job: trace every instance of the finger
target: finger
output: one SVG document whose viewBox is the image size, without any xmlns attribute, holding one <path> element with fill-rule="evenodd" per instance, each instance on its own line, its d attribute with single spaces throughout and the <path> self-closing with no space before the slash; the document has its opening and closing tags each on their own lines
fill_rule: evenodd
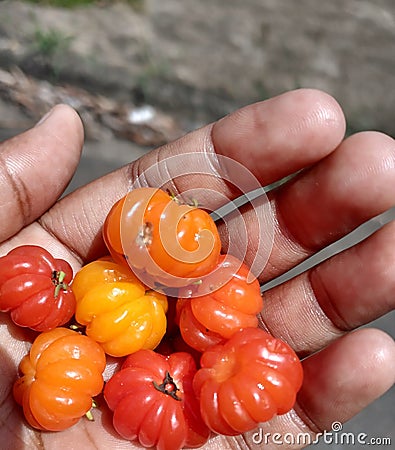
<svg viewBox="0 0 395 450">
<path fill-rule="evenodd" d="M 336 342 L 321 352 L 305 360 L 303 365 L 305 380 L 303 387 L 298 397 L 297 411 L 306 423 L 310 420 L 310 427 L 317 430 L 328 429 L 333 421 L 345 422 L 354 416 L 369 404 L 387 391 L 395 382 L 395 342 L 390 336 L 377 329 L 364 329 L 349 334 Z"/>
<path fill-rule="evenodd" d="M 257 264 L 262 270 L 260 281 L 265 282 L 283 273 L 313 254 L 347 234 L 369 219 L 384 212 L 395 205 L 395 191 L 391 188 L 395 183 L 395 141 L 389 136 L 376 132 L 363 132 L 352 136 L 342 142 L 335 151 L 295 178 L 270 194 L 271 210 L 268 209 L 266 199 L 256 200 L 252 207 L 248 206 L 243 209 L 243 216 L 237 215 L 227 220 L 227 230 L 238 230 L 245 226 L 247 236 L 258 237 L 249 241 L 246 262 L 251 265 L 254 258 L 260 257 L 259 250 L 262 240 L 269 239 L 271 235 L 259 233 L 259 229 L 267 230 L 273 227 L 273 247 L 269 260 Z"/>
<path fill-rule="evenodd" d="M 263 445 L 265 449 L 284 448 L 285 443 L 287 448 L 299 448 L 304 447 L 296 440 L 305 432 L 305 445 L 312 442 L 317 433 L 327 430 L 331 430 L 331 425 L 336 422 L 344 423 L 350 419 L 392 387 L 395 381 L 395 344 L 392 338 L 381 331 L 373 329 L 363 329 L 349 334 L 318 353 L 310 357 L 303 362 L 304 370 L 304 382 L 298 397 L 294 410 L 267 423 L 261 424 L 259 434 L 254 435 L 257 431 L 247 433 L 244 438 L 252 449 L 261 448 L 264 441 L 258 442 L 259 435 L 263 439 L 267 435 L 267 445 Z M 274 445 L 272 438 L 277 433 L 280 438 L 289 437 L 288 441 L 283 440 L 283 445 Z M 291 436 L 295 438 L 293 446 Z M 310 434 L 311 441 L 307 439 Z"/>
<path fill-rule="evenodd" d="M 374 132 L 364 132 L 352 136 L 344 141 L 338 149 L 309 172 L 280 191 L 276 198 L 276 207 L 283 220 L 283 225 L 296 245 L 312 253 L 343 236 L 367 220 L 387 210 L 395 204 L 395 193 L 392 187 L 395 181 L 395 141 L 389 136 Z"/>
<path fill-rule="evenodd" d="M 82 260 L 98 255 L 103 249 L 99 236 L 101 227 L 107 213 L 114 202 L 126 193 L 130 187 L 139 185 L 169 188 L 176 193 L 196 189 L 202 193 L 209 192 L 209 196 L 205 199 L 205 207 L 212 210 L 236 195 L 226 180 L 237 181 L 240 177 L 240 171 L 229 173 L 231 168 L 218 157 L 225 155 L 255 174 L 260 183 L 267 184 L 278 178 L 312 164 L 327 155 L 339 144 L 344 134 L 344 118 L 337 103 L 329 95 L 313 90 L 302 90 L 287 93 L 267 101 L 248 106 L 214 124 L 188 134 L 179 140 L 154 151 L 128 166 L 101 179 L 67 197 L 42 218 L 41 225 L 71 248 Z M 81 214 L 81 204 L 85 210 Z"/>
<path fill-rule="evenodd" d="M 273 334 L 285 340 L 302 356 L 319 350 L 344 333 L 370 322 L 393 310 L 395 306 L 395 249 L 387 243 L 395 241 L 395 221 L 386 225 L 364 241 L 334 256 L 315 267 L 283 284 L 269 290 L 264 294 L 265 306 L 261 316 L 266 328 Z"/>
<path fill-rule="evenodd" d="M 0 241 L 5 240 L 36 219 L 42 214 L 58 199 L 73 175 L 79 160 L 83 139 L 83 131 L 81 122 L 77 114 L 69 106 L 59 105 L 52 110 L 42 121 L 33 128 L 0 144 L 0 190 L 2 198 L 0 206 Z"/>
<path fill-rule="evenodd" d="M 263 102 L 239 110 L 217 123 L 212 130 L 212 139 L 216 153 L 240 162 L 248 168 L 257 178 L 263 186 L 267 185 L 314 163 L 333 151 L 343 138 L 345 130 L 345 120 L 340 107 L 332 97 L 320 91 L 304 89 L 289 92 Z M 235 178 L 241 174 L 234 173 Z"/>
<path fill-rule="evenodd" d="M 219 181 L 225 193 L 228 187 L 224 182 L 225 178 L 234 182 L 239 181 L 241 167 L 232 164 L 235 160 L 250 172 L 264 186 L 314 163 L 333 151 L 344 137 L 345 127 L 344 115 L 336 101 L 330 96 L 320 91 L 307 89 L 301 89 L 283 94 L 268 100 L 250 105 L 240 109 L 211 125 L 188 135 L 176 142 L 160 148 L 158 152 L 151 153 L 131 166 L 132 179 L 141 179 L 140 184 L 151 186 L 161 186 L 164 179 L 169 179 L 176 186 L 169 186 L 179 193 L 195 187 L 202 188 L 201 177 L 202 167 L 211 167 L 211 173 L 219 179 L 209 180 L 209 186 Z M 185 158 L 191 152 L 201 153 L 201 157 Z M 171 159 L 174 154 L 183 158 Z M 157 167 L 156 171 L 150 168 Z"/>
</svg>

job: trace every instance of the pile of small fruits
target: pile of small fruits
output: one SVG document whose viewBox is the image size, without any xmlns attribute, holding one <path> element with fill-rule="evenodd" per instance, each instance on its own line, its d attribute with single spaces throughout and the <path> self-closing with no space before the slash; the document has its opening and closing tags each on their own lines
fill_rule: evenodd
<svg viewBox="0 0 395 450">
<path fill-rule="evenodd" d="M 64 260 L 56 259 L 43 248 L 31 244 L 15 248 L 0 259 L 0 311 L 9 312 L 15 324 L 35 330 L 38 334 L 30 349 L 19 365 L 19 375 L 13 386 L 14 399 L 21 405 L 28 425 L 38 430 L 59 431 L 72 426 L 90 412 L 96 397 L 102 396 L 107 407 L 113 412 L 113 426 L 122 438 L 162 450 L 176 450 L 185 447 L 202 447 L 213 433 L 235 435 L 254 429 L 260 423 L 287 412 L 292 408 L 303 377 L 302 366 L 294 351 L 285 343 L 259 328 L 257 315 L 264 308 L 259 283 L 245 264 L 233 256 L 221 253 L 221 239 L 215 223 L 207 212 L 196 205 L 185 204 L 161 189 L 140 188 L 131 191 L 111 208 L 103 226 L 103 236 L 109 255 L 84 265 L 74 276 L 71 266 Z M 107 355 L 121 359 L 120 368 L 105 382 L 103 377 L 107 362 Z"/>
</svg>

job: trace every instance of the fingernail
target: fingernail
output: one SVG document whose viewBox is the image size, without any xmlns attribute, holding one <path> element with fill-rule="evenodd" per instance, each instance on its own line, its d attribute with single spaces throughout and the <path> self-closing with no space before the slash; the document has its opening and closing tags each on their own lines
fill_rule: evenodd
<svg viewBox="0 0 395 450">
<path fill-rule="evenodd" d="M 53 112 L 54 108 L 53 108 L 45 114 L 36 124 L 35 127 L 36 127 L 40 125 L 48 119 L 49 117 Z"/>
</svg>

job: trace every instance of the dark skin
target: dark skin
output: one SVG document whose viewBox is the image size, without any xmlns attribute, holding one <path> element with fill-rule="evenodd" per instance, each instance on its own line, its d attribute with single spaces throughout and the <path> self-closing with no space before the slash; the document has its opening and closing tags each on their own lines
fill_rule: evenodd
<svg viewBox="0 0 395 450">
<path fill-rule="evenodd" d="M 232 157 L 250 170 L 263 186 L 307 167 L 296 179 L 269 195 L 274 233 L 274 244 L 260 281 L 265 282 L 282 273 L 371 218 L 393 206 L 395 202 L 395 141 L 388 136 L 377 132 L 363 132 L 344 139 L 345 123 L 343 113 L 334 99 L 320 91 L 298 90 L 244 108 L 215 123 L 193 132 L 78 190 L 62 200 L 58 200 L 77 167 L 83 141 L 83 128 L 77 114 L 68 106 L 57 106 L 45 121 L 28 131 L 0 144 L 0 187 L 2 194 L 0 221 L 1 255 L 19 244 L 40 244 L 59 257 L 67 259 L 76 271 L 84 263 L 102 255 L 105 250 L 101 235 L 101 226 L 112 204 L 126 193 L 132 182 L 157 160 L 163 160 L 170 156 L 200 151 L 215 162 L 215 154 Z M 262 319 L 264 326 L 276 336 L 285 340 L 304 358 L 305 381 L 293 411 L 262 426 L 263 432 L 296 433 L 302 431 L 314 434 L 330 427 L 333 421 L 345 422 L 389 389 L 395 382 L 395 345 L 393 339 L 382 331 L 368 328 L 354 330 L 394 309 L 395 263 L 394 241 L 395 223 L 390 223 L 366 240 L 290 281 L 267 292 Z M 6 314 L 1 314 L 1 339 L 0 442 L 9 442 L 13 449 L 54 449 L 74 443 L 85 450 L 105 448 L 130 449 L 133 445 L 118 438 L 111 428 L 109 413 L 105 409 L 95 412 L 96 422 L 81 421 L 71 429 L 58 433 L 40 433 L 27 427 L 12 397 L 11 388 L 19 360 L 28 351 L 33 333 L 13 327 Z M 252 445 L 252 433 L 236 438 L 215 437 L 203 448 L 210 449 L 237 448 L 243 439 Z M 249 237 L 257 234 L 257 223 L 268 210 L 257 204 L 254 209 L 243 207 Z M 180 192 L 202 185 L 201 177 L 194 175 L 192 166 L 189 174 L 166 187 Z M 216 180 L 212 188 L 230 198 L 235 194 L 226 184 Z M 240 217 L 229 221 L 230 235 L 237 234 Z M 250 264 L 256 254 L 252 238 L 245 260 Z M 143 178 L 146 184 L 156 186 L 158 181 L 152 174 Z M 115 364 L 109 366 L 106 377 L 114 370 Z M 227 168 L 213 165 L 219 173 Z"/>
</svg>

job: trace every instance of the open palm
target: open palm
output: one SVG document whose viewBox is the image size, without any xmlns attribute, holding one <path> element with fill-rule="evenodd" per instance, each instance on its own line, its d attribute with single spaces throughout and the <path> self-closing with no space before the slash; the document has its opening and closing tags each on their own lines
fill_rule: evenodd
<svg viewBox="0 0 395 450">
<path fill-rule="evenodd" d="M 299 175 L 269 194 L 269 201 L 243 207 L 242 214 L 230 218 L 222 231 L 227 237 L 237 239 L 242 220 L 248 237 L 247 263 L 260 262 L 265 265 L 259 280 L 264 283 L 283 273 L 319 250 L 395 204 L 395 143 L 390 137 L 376 132 L 363 132 L 344 139 L 345 123 L 341 109 L 329 95 L 313 90 L 298 90 L 244 108 L 213 124 L 193 132 L 58 200 L 78 165 L 83 139 L 82 125 L 74 111 L 66 106 L 57 106 L 46 119 L 33 129 L 0 144 L 1 227 L 0 231 L 1 255 L 19 244 L 41 244 L 56 256 L 66 258 L 76 271 L 83 263 L 105 254 L 105 248 L 101 236 L 101 226 L 110 207 L 134 185 L 157 186 L 168 180 L 165 186 L 178 193 L 201 188 L 222 194 L 206 198 L 206 206 L 214 209 L 221 205 L 221 198 L 233 199 L 237 193 L 228 180 L 240 181 L 240 173 L 233 173 L 232 165 L 224 164 L 223 156 L 239 162 L 264 186 L 298 171 Z M 390 243 L 395 241 L 395 224 L 388 224 L 366 240 L 287 282 L 266 292 L 261 324 L 273 334 L 285 340 L 304 358 L 305 381 L 294 410 L 261 426 L 263 433 L 316 433 L 329 428 L 333 421 L 345 422 L 392 386 L 395 380 L 395 344 L 389 336 L 378 330 L 370 329 L 353 330 L 394 309 L 395 253 Z M 27 427 L 20 411 L 13 401 L 11 388 L 20 359 L 27 351 L 34 336 L 32 332 L 12 326 L 6 314 L 0 314 L 0 437 L 3 449 L 78 449 L 131 449 L 131 444 L 118 438 L 112 428 L 110 415 L 103 405 L 95 414 L 95 422 L 81 421 L 71 429 L 58 433 L 40 433 Z M 252 433 L 236 438 L 215 437 L 204 448 L 239 448 L 244 442 L 253 447 Z M 267 261 L 259 258 L 262 223 L 271 223 L 273 246 Z M 201 176 L 185 156 L 195 152 L 209 162 L 215 177 Z M 161 170 L 146 170 L 154 165 Z"/>
</svg>

